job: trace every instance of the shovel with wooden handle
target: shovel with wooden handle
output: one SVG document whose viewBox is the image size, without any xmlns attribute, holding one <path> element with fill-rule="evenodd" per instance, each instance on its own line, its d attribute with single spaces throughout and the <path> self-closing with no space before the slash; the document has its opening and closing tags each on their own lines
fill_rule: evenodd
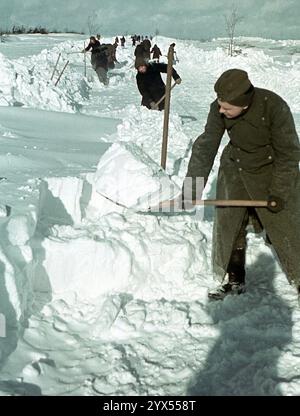
<svg viewBox="0 0 300 416">
<path fill-rule="evenodd" d="M 186 211 L 187 206 L 192 207 L 202 205 L 207 206 L 230 207 L 258 207 L 256 208 L 265 207 L 265 208 L 272 207 L 276 207 L 276 202 L 271 200 L 272 201 L 260 200 L 202 200 L 184 201 L 185 208 L 182 208 L 182 200 L 177 198 L 178 199 L 168 200 L 164 201 L 155 206 L 150 207 L 144 211 L 137 209 L 133 207 L 129 207 L 122 203 L 110 198 L 106 195 L 103 194 L 98 191 L 101 196 L 113 203 L 121 207 L 135 212 L 139 214 L 152 213 L 150 212 L 157 213 L 162 212 L 163 209 L 174 207 L 175 209 L 179 208 L 181 212 Z M 168 211 L 164 211 L 165 214 Z"/>
<path fill-rule="evenodd" d="M 259 200 L 195 200 L 187 200 L 176 199 L 164 201 L 155 206 L 149 207 L 147 212 L 158 213 L 163 212 L 164 214 L 170 212 L 170 213 L 177 212 L 182 212 L 189 211 L 197 206 L 205 206 L 228 207 L 246 207 L 267 208 L 272 207 L 273 209 L 277 205 L 275 201 Z"/>
<path fill-rule="evenodd" d="M 192 206 L 196 206 L 200 205 L 209 206 L 232 207 L 265 207 L 272 206 L 272 207 L 276 206 L 276 202 L 271 200 L 271 202 L 263 200 L 195 200 L 191 201 L 184 201 L 184 204 Z M 182 201 L 179 199 L 170 200 L 161 202 L 158 206 L 150 208 L 148 209 L 151 210 L 157 208 L 163 208 L 177 206 L 181 205 Z"/>
</svg>

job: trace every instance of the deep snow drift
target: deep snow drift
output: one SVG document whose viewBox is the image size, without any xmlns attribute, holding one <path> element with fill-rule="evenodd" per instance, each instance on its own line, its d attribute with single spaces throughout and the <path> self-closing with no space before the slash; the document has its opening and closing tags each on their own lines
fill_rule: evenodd
<svg viewBox="0 0 300 416">
<path fill-rule="evenodd" d="M 0 316 L 6 320 L 5 337 L 0 330 L 1 395 L 184 395 L 188 394 L 225 395 L 300 395 L 299 360 L 300 313 L 295 291 L 287 282 L 271 249 L 265 245 L 262 237 L 250 233 L 247 257 L 247 291 L 243 296 L 227 298 L 223 302 L 207 303 L 207 291 L 215 285 L 210 266 L 213 209 L 169 216 L 144 212 L 149 202 L 176 196 L 180 189 L 186 170 L 192 143 L 203 130 L 210 102 L 214 99 L 213 86 L 216 78 L 226 69 L 236 67 L 246 69 L 255 86 L 272 89 L 286 99 L 292 109 L 298 130 L 300 126 L 300 70 L 299 41 L 274 41 L 250 38 L 239 39 L 243 53 L 233 58 L 227 56 L 221 39 L 206 43 L 175 40 L 179 62 L 175 67 L 184 82 L 173 90 L 169 132 L 169 147 L 166 173 L 159 168 L 163 115 L 140 107 L 140 97 L 136 87 L 132 44 L 117 50 L 118 66 L 110 72 L 110 84 L 107 88 L 99 84 L 90 66 L 83 78 L 83 55 L 75 52 L 83 48 L 83 37 L 66 36 L 61 38 L 47 37 L 11 37 L 0 49 L 0 135 L 2 148 L 0 192 L 2 208 L 6 204 L 12 207 L 8 217 L 5 209 L 0 210 Z M 58 53 L 62 53 L 59 69 L 69 60 L 66 70 L 57 87 L 51 78 Z M 205 197 L 213 198 L 217 159 L 205 191 Z M 165 53 L 173 39 L 158 37 L 155 41 Z M 13 57 L 14 44 L 18 46 Z"/>
</svg>

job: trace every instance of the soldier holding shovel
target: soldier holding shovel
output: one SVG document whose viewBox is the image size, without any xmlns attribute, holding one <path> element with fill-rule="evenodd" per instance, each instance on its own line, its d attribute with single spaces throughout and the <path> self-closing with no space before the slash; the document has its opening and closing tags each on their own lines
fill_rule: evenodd
<svg viewBox="0 0 300 416">
<path fill-rule="evenodd" d="M 211 105 L 204 133 L 200 135 L 194 143 L 187 173 L 186 184 L 192 184 L 183 188 L 183 197 L 190 193 L 192 200 L 200 200 L 202 195 L 196 195 L 196 178 L 203 178 L 206 183 L 220 145 L 223 134 L 226 129 L 230 140 L 223 150 L 218 173 L 216 196 L 218 200 L 268 200 L 267 207 L 254 207 L 236 206 L 216 207 L 213 234 L 213 248 L 212 259 L 214 272 L 223 280 L 223 284 L 208 296 L 213 299 L 221 299 L 228 294 L 245 292 L 245 274 L 246 228 L 251 218 L 257 230 L 265 230 L 268 242 L 271 242 L 290 283 L 294 284 L 300 295 L 300 175 L 299 171 L 300 145 L 293 118 L 288 105 L 280 96 L 269 90 L 254 87 L 250 81 L 247 72 L 239 69 L 230 69 L 222 74 L 215 84 L 216 99 Z"/>
</svg>

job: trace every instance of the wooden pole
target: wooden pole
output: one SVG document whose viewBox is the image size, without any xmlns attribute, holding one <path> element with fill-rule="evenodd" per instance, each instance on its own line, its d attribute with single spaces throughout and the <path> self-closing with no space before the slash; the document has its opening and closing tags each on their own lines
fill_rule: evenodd
<svg viewBox="0 0 300 416">
<path fill-rule="evenodd" d="M 168 62 L 167 71 L 166 90 L 165 99 L 164 116 L 163 133 L 163 137 L 161 155 L 161 166 L 164 170 L 166 167 L 167 154 L 168 136 L 169 117 L 170 107 L 171 80 L 173 65 L 174 45 L 175 44 L 171 44 L 168 51 Z"/>
<path fill-rule="evenodd" d="M 50 80 L 53 80 L 53 78 L 55 74 L 56 69 L 61 56 L 61 53 L 59 53 L 55 66 L 53 70 L 52 76 L 51 76 Z"/>
<path fill-rule="evenodd" d="M 156 106 L 158 107 L 161 102 L 165 99 L 166 95 L 165 93 L 159 100 L 159 101 L 156 102 L 155 105 Z M 178 84 L 174 83 L 171 88 L 171 90 Z"/>
<path fill-rule="evenodd" d="M 275 200 L 270 202 L 265 200 L 196 200 L 192 201 L 184 201 L 188 204 L 192 206 L 199 205 L 227 207 L 231 206 L 232 207 L 263 207 L 267 208 L 270 204 L 272 207 L 276 206 Z M 181 205 L 182 201 L 179 199 L 172 199 L 174 200 L 169 200 L 159 203 L 159 205 L 150 207 L 148 208 L 148 212 L 156 212 L 164 208 L 168 208 L 175 207 L 181 209 Z M 126 209 L 132 209 L 121 203 L 112 199 L 105 195 L 99 192 L 100 195 L 111 202 L 117 205 Z M 141 213 L 143 211 L 135 211 Z"/>
<path fill-rule="evenodd" d="M 64 72 L 66 68 L 69 63 L 69 61 L 67 61 L 60 74 L 56 82 L 55 81 L 55 86 L 57 86 L 57 85 L 60 80 L 60 79 Z"/>
<path fill-rule="evenodd" d="M 193 205 L 204 205 L 221 206 L 226 207 L 226 206 L 247 207 L 267 207 L 268 205 L 268 201 L 260 200 L 195 200 L 194 202 L 193 200 Z"/>
</svg>

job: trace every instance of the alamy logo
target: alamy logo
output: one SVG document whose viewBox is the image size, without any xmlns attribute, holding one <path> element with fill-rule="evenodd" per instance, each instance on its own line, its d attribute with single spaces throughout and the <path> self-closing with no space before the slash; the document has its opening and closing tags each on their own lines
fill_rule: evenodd
<svg viewBox="0 0 300 416">
<path fill-rule="evenodd" d="M 178 187 L 176 187 L 174 183 L 170 182 L 167 178 L 163 178 L 160 183 L 161 187 L 158 192 L 147 195 L 147 204 L 150 212 L 169 213 L 179 213 L 183 211 L 193 211 L 193 217 L 196 221 L 203 219 L 204 210 L 195 210 L 194 200 L 201 202 L 201 199 L 204 188 L 204 177 L 186 177 L 183 184 L 183 193 L 173 200 L 172 195 L 178 194 Z M 157 200 L 163 201 L 158 204 Z"/>
<path fill-rule="evenodd" d="M 6 336 L 6 320 L 4 315 L 2 314 L 0 314 L 0 338 L 5 338 Z"/>
</svg>

